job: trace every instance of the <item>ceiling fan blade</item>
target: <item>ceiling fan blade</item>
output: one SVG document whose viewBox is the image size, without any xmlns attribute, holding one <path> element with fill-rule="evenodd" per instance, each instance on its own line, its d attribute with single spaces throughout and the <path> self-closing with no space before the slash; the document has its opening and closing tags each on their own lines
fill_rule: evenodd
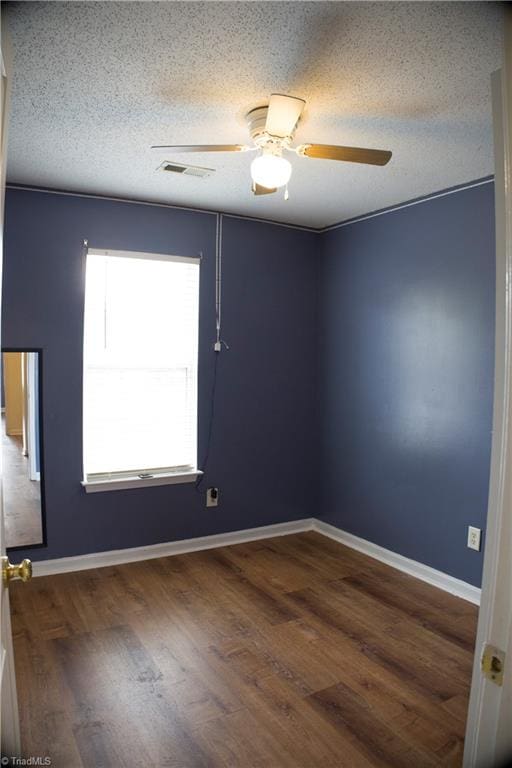
<svg viewBox="0 0 512 768">
<path fill-rule="evenodd" d="M 269 102 L 265 129 L 270 135 L 283 138 L 292 135 L 306 103 L 304 99 L 278 94 L 271 94 Z"/>
<path fill-rule="evenodd" d="M 258 184 L 254 183 L 253 182 L 252 189 L 254 195 L 263 195 L 275 193 L 277 190 L 277 188 L 268 188 Z"/>
<path fill-rule="evenodd" d="M 314 144 L 304 144 L 296 148 L 297 154 L 312 158 L 342 161 L 382 166 L 387 164 L 391 158 L 392 152 L 390 151 L 330 145 Z"/>
<path fill-rule="evenodd" d="M 242 152 L 247 151 L 252 148 L 246 145 L 234 144 L 220 144 L 218 145 L 153 145 L 151 149 L 164 149 L 172 151 L 174 153 L 195 153 L 218 152 Z"/>
</svg>

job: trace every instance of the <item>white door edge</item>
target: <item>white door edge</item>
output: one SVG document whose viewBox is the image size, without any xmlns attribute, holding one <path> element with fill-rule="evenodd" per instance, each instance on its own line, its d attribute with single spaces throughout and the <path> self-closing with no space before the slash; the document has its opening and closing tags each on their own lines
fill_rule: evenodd
<svg viewBox="0 0 512 768">
<path fill-rule="evenodd" d="M 464 768 L 488 768 L 512 759 L 512 731 L 510 718 L 512 711 L 512 297 L 511 293 L 512 281 L 512 13 L 506 8 L 505 50 L 503 68 L 492 76 L 494 139 L 495 147 L 496 263 L 496 318 L 494 403 L 490 482 L 482 590 L 464 753 Z M 481 656 L 486 643 L 506 651 L 504 682 L 502 688 L 484 677 L 481 671 Z"/>
</svg>

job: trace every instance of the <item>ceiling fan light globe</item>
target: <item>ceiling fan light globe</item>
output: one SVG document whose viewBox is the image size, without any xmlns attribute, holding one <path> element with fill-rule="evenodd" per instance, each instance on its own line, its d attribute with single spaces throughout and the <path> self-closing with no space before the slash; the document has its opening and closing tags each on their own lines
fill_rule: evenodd
<svg viewBox="0 0 512 768">
<path fill-rule="evenodd" d="M 292 167 L 290 162 L 284 158 L 280 156 L 268 154 L 264 154 L 252 160 L 251 167 L 251 177 L 256 184 L 269 189 L 282 187 L 286 185 L 291 177 Z"/>
</svg>

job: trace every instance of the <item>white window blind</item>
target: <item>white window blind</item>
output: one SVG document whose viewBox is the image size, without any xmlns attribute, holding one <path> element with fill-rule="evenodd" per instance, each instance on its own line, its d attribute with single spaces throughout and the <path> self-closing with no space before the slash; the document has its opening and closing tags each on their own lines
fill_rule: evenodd
<svg viewBox="0 0 512 768">
<path fill-rule="evenodd" d="M 199 259 L 130 252 L 89 250 L 87 254 L 84 332 L 84 459 L 85 479 L 161 473 L 195 469 L 197 460 L 197 361 L 199 294 Z"/>
</svg>

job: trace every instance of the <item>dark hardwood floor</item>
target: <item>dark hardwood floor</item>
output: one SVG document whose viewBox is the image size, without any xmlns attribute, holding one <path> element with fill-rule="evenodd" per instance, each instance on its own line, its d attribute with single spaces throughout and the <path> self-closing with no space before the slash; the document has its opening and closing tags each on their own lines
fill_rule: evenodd
<svg viewBox="0 0 512 768">
<path fill-rule="evenodd" d="M 49 755 L 54 768 L 133 768 L 141 766 L 265 768 L 338 768 L 460 766 L 477 615 L 475 607 L 312 532 L 174 557 L 36 579 L 29 584 L 12 583 L 11 591 L 16 662 L 24 755 Z"/>
</svg>

